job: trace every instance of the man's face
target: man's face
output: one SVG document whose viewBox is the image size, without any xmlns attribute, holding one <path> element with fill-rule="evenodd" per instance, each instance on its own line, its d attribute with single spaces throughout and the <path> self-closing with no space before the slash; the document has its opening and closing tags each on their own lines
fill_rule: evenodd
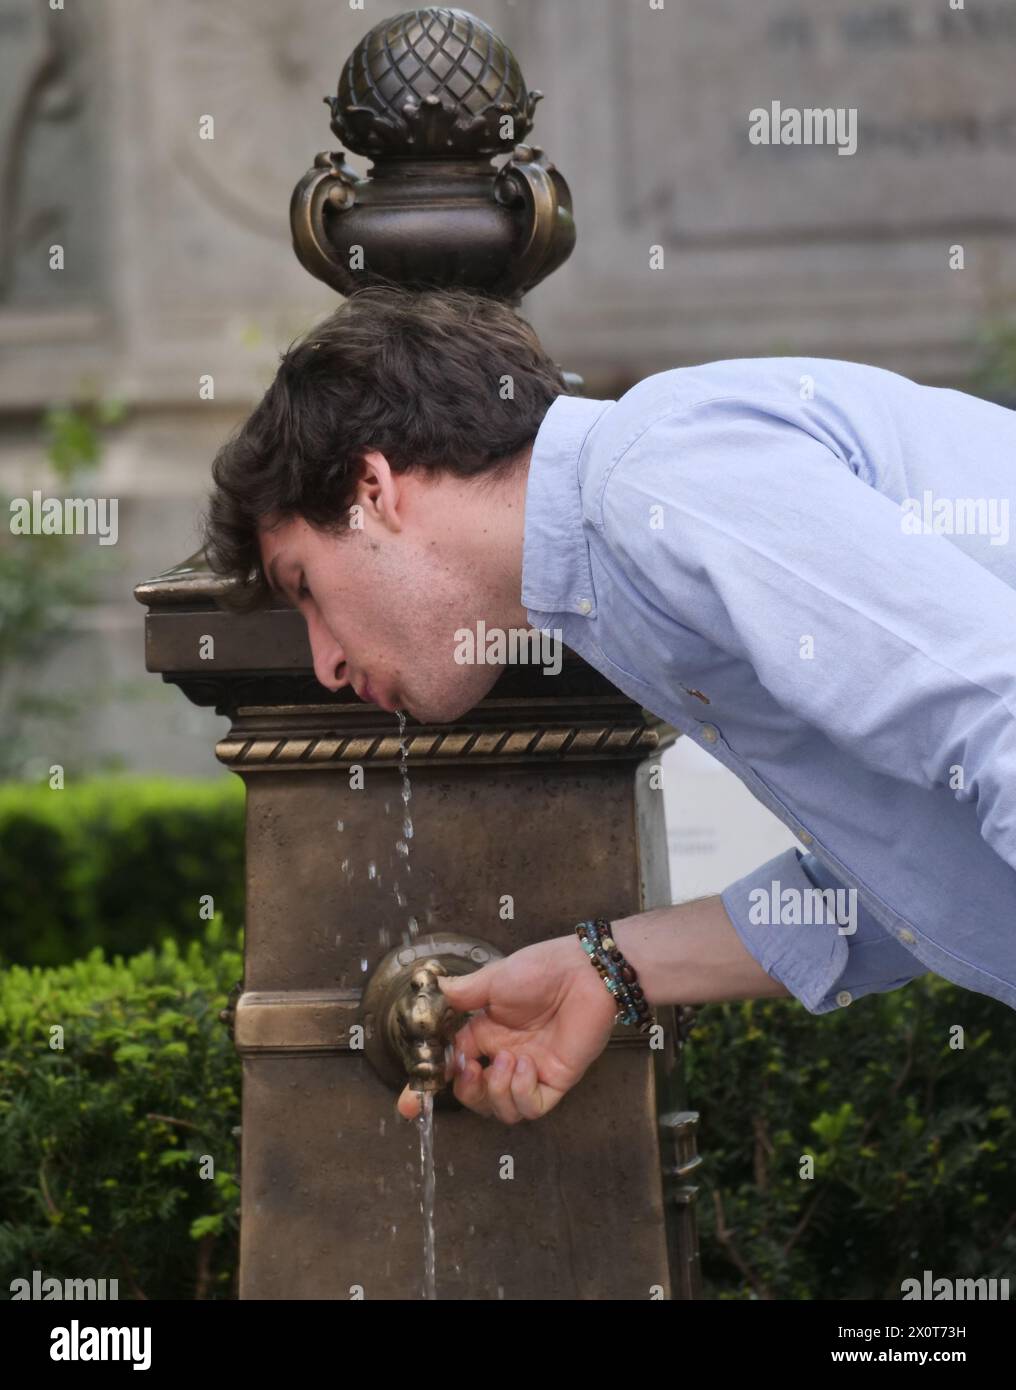
<svg viewBox="0 0 1016 1390">
<path fill-rule="evenodd" d="M 462 519 L 456 500 L 461 494 L 447 479 L 424 474 L 393 474 L 382 454 L 366 454 L 350 525 L 337 536 L 316 530 L 300 517 L 272 526 L 267 518 L 259 533 L 262 562 L 269 578 L 306 619 L 316 678 L 331 691 L 350 684 L 360 697 L 389 711 L 403 709 L 422 722 L 443 722 L 459 717 L 486 696 L 504 667 L 460 664 L 454 660 L 456 629 L 475 630 L 478 619 L 498 621 L 494 584 L 462 544 Z"/>
</svg>

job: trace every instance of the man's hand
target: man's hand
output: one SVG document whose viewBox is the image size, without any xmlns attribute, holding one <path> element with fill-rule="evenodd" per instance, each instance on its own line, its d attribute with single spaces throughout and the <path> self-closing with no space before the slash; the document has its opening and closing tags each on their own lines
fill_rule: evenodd
<svg viewBox="0 0 1016 1390">
<path fill-rule="evenodd" d="M 511 1124 L 521 1119 L 536 1119 L 552 1110 L 606 1046 L 618 1008 L 574 934 L 530 945 L 467 976 L 439 977 L 440 986 L 454 1007 L 464 1013 L 477 1011 L 455 1037 L 456 1064 L 447 1074 L 459 1102 L 480 1114 Z M 610 933 L 635 971 L 649 1006 L 789 996 L 789 989 L 762 968 L 742 943 L 718 895 L 615 920 Z M 409 1120 L 419 1114 L 419 1095 L 407 1087 L 397 1101 L 397 1112 Z M 494 1065 L 482 1068 L 479 1058 L 490 1058 Z"/>
<path fill-rule="evenodd" d="M 473 1015 L 454 1037 L 455 1061 L 449 1073 L 456 1099 L 475 1112 L 512 1125 L 522 1119 L 536 1119 L 552 1110 L 606 1046 L 618 1008 L 594 969 L 575 934 L 533 944 L 466 976 L 439 977 L 440 986 L 455 1009 Z M 410 1120 L 420 1112 L 420 1095 L 407 1086 L 397 1102 L 398 1113 Z M 484 1069 L 479 1060 L 485 1057 L 493 1063 Z"/>
</svg>

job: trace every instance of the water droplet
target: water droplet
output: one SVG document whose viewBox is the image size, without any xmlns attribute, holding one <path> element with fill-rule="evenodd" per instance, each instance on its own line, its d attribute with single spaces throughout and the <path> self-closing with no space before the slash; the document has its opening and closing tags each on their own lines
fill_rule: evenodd
<svg viewBox="0 0 1016 1390">
<path fill-rule="evenodd" d="M 408 928 L 410 936 L 413 937 L 419 933 L 419 923 L 415 917 L 410 917 L 408 921 Z"/>
<path fill-rule="evenodd" d="M 403 856 L 408 856 L 409 852 L 409 848 L 404 840 L 398 840 L 396 843 L 396 852 Z"/>
<path fill-rule="evenodd" d="M 344 832 L 344 823 L 341 819 L 336 822 L 336 827 L 339 832 Z"/>
<path fill-rule="evenodd" d="M 376 879 L 377 873 L 375 861 L 370 861 L 368 865 L 368 877 L 372 880 Z"/>
<path fill-rule="evenodd" d="M 368 961 L 365 959 L 361 959 L 361 971 L 366 972 L 368 969 Z"/>
<path fill-rule="evenodd" d="M 406 817 L 403 823 L 403 834 L 406 840 L 413 838 L 413 825 L 410 818 Z"/>
</svg>

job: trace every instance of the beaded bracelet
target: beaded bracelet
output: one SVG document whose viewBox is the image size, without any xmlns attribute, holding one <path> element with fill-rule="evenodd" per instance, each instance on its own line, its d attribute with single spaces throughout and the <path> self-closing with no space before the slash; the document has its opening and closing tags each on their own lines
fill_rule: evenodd
<svg viewBox="0 0 1016 1390">
<path fill-rule="evenodd" d="M 581 943 L 608 990 L 621 1006 L 615 1021 L 638 1026 L 641 1032 L 647 1031 L 654 1021 L 634 970 L 620 952 L 610 934 L 610 924 L 602 918 L 578 924 L 576 929 Z"/>
<path fill-rule="evenodd" d="M 592 919 L 577 924 L 576 931 L 580 942 L 607 988 L 620 1006 L 615 1022 L 636 1026 L 641 1033 L 647 1032 L 655 1020 L 638 980 L 634 969 L 621 953 L 610 934 L 610 923 L 603 919 Z"/>
</svg>

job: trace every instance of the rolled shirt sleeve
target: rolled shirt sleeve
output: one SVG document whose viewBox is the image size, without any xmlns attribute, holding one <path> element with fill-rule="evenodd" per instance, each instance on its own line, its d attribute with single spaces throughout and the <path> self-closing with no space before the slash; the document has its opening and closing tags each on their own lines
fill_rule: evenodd
<svg viewBox="0 0 1016 1390">
<path fill-rule="evenodd" d="M 634 589 L 723 652 L 748 663 L 773 698 L 868 767 L 973 804 L 982 837 L 1007 864 L 1016 870 L 1016 592 L 941 534 L 908 534 L 900 505 L 865 482 L 833 447 L 784 415 L 787 401 L 751 401 L 737 396 L 699 402 L 656 419 L 618 458 L 604 483 L 600 512 L 603 537 L 621 556 Z M 827 971 L 840 948 L 830 942 Z M 812 656 L 801 659 L 806 639 Z"/>
<path fill-rule="evenodd" d="M 780 982 L 810 1013 L 822 1015 L 872 993 L 882 993 L 903 986 L 927 971 L 925 966 L 894 940 L 866 910 L 856 894 L 849 891 L 815 858 L 791 847 L 727 886 L 720 895 L 723 905 L 746 950 L 770 976 Z M 778 908 L 787 893 L 803 905 L 809 892 L 816 909 L 834 904 L 848 909 L 837 918 L 827 910 L 797 912 L 798 921 L 783 920 Z M 813 894 L 817 890 L 840 895 L 819 904 Z"/>
</svg>

